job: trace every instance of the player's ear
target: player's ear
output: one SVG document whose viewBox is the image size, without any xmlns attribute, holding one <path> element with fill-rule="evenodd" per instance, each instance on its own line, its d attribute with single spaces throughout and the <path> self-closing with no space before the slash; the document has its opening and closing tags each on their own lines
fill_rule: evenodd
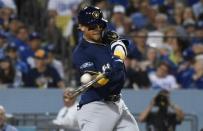
<svg viewBox="0 0 203 131">
<path fill-rule="evenodd" d="M 83 32 L 84 30 L 85 32 L 85 27 L 80 24 L 79 23 L 78 29 Z"/>
</svg>

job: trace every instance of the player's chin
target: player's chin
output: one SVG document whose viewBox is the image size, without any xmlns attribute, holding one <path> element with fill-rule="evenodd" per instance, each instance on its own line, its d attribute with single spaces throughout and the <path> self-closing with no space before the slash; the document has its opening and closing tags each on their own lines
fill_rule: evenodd
<svg viewBox="0 0 203 131">
<path fill-rule="evenodd" d="M 91 37 L 93 37 L 94 41 L 100 41 L 101 39 L 101 34 L 95 34 Z"/>
</svg>

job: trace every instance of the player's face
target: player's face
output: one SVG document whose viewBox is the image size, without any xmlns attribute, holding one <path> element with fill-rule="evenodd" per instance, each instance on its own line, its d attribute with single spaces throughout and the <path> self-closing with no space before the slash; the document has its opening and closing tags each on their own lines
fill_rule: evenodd
<svg viewBox="0 0 203 131">
<path fill-rule="evenodd" d="M 95 25 L 93 26 L 84 26 L 84 35 L 86 39 L 94 42 L 101 42 L 102 38 L 102 32 L 104 29 L 105 28 L 100 25 Z"/>
</svg>

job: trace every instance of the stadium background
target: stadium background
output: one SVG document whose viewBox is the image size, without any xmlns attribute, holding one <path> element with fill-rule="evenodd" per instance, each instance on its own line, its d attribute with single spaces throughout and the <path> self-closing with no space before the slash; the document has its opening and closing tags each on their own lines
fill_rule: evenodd
<svg viewBox="0 0 203 131">
<path fill-rule="evenodd" d="M 75 46 L 81 38 L 81 34 L 77 31 L 77 13 L 80 8 L 86 5 L 95 5 L 101 8 L 104 13 L 104 17 L 111 23 L 107 27 L 117 31 L 121 37 L 129 39 L 131 43 L 129 50 L 129 55 L 126 61 L 126 65 L 129 72 L 125 86 L 129 90 L 133 90 L 133 92 L 129 91 L 124 91 L 124 99 L 127 99 L 127 103 L 134 114 L 138 114 L 143 111 L 156 91 L 163 88 L 172 91 L 172 95 L 173 101 L 179 105 L 188 116 L 178 130 L 196 131 L 203 127 L 203 107 L 201 103 L 203 84 L 203 63 L 203 0 L 104 0 L 96 0 L 94 1 L 86 0 L 0 0 L 0 63 L 9 62 L 15 71 L 8 75 L 0 75 L 0 105 L 4 105 L 9 114 L 13 114 L 9 121 L 17 126 L 32 126 L 37 128 L 37 130 L 45 130 L 42 120 L 48 121 L 55 117 L 58 110 L 62 105 L 61 97 L 62 93 L 62 89 L 48 89 L 51 87 L 39 86 L 26 87 L 25 82 L 24 75 L 36 66 L 32 62 L 38 49 L 42 49 L 47 53 L 54 53 L 54 59 L 62 65 L 58 72 L 65 86 L 77 87 L 79 84 L 77 72 L 74 71 L 71 62 L 71 53 Z M 176 80 L 171 85 L 167 85 L 171 80 L 166 81 L 166 85 L 157 86 L 151 78 L 151 73 L 156 72 L 159 68 L 159 63 L 164 61 L 169 67 L 169 71 L 165 74 Z M 38 46 L 35 46 L 30 42 L 36 39 L 40 41 Z M 16 52 L 17 57 L 11 58 L 10 52 Z M 151 58 L 147 54 L 156 55 Z M 1 67 L 1 72 L 6 69 Z M 193 76 L 199 76 L 194 80 Z M 65 72 L 60 73 L 60 69 Z"/>
</svg>

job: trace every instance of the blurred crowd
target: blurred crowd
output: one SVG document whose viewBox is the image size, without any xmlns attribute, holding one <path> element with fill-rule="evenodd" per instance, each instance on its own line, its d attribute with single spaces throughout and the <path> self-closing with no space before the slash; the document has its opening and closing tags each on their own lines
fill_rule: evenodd
<svg viewBox="0 0 203 131">
<path fill-rule="evenodd" d="M 63 88 L 66 86 L 79 86 L 78 75 L 74 70 L 71 63 L 71 57 L 72 51 L 81 39 L 81 32 L 78 31 L 77 16 L 79 9 L 89 5 L 98 6 L 103 12 L 105 17 L 109 22 L 107 28 L 110 30 L 114 30 L 123 38 L 127 38 L 130 42 L 128 49 L 128 56 L 125 62 L 127 73 L 127 78 L 125 84 L 125 88 L 142 89 L 162 89 L 171 90 L 180 88 L 183 89 L 203 89 L 203 0 L 109 0 L 31 0 L 27 1 L 19 0 L 0 0 L 0 88 L 27 88 L 31 87 L 36 88 Z"/>
</svg>

